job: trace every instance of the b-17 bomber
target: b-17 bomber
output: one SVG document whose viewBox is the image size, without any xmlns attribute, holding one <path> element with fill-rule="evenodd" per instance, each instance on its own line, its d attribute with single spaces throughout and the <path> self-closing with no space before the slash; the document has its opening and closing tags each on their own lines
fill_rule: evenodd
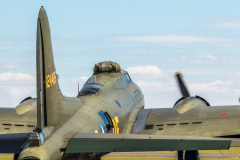
<svg viewBox="0 0 240 160">
<path fill-rule="evenodd" d="M 93 74 L 85 83 L 75 97 L 68 97 L 63 95 L 59 86 L 57 72 L 54 62 L 53 51 L 48 18 L 45 9 L 41 7 L 38 15 L 37 24 L 36 57 L 36 84 L 37 98 L 33 98 L 29 97 L 23 100 L 19 105 L 14 108 L 0 108 L 0 153 L 14 153 L 14 160 L 100 160 L 101 157 L 111 152 L 155 151 L 178 151 L 178 160 L 183 159 L 183 152 L 185 152 L 185 160 L 192 160 L 199 159 L 198 150 L 213 150 L 228 149 L 232 146 L 240 146 L 240 142 L 238 138 L 240 133 L 240 106 L 212 106 L 203 98 L 199 96 L 191 96 L 183 80 L 180 72 L 175 72 L 175 77 L 182 95 L 172 108 L 163 108 L 145 109 L 144 95 L 136 83 L 133 82 L 127 71 L 124 71 L 118 63 L 110 61 L 105 61 L 93 65 Z"/>
</svg>

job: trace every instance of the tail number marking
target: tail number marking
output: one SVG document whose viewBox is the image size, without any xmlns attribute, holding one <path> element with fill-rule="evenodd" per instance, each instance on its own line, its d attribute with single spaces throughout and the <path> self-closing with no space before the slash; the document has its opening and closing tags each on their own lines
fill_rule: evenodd
<svg viewBox="0 0 240 160">
<path fill-rule="evenodd" d="M 46 88 L 48 88 L 52 86 L 56 83 L 56 71 L 54 71 L 54 72 L 48 75 L 46 75 Z"/>
</svg>

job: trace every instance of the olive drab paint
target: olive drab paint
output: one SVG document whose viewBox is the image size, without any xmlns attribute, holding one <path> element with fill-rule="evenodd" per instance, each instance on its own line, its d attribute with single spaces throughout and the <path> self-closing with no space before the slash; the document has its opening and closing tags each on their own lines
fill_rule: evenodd
<svg viewBox="0 0 240 160">
<path fill-rule="evenodd" d="M 16 109 L 0 108 L 0 123 L 5 124 L 0 127 L 0 133 L 17 133 L 37 131 L 42 137 L 42 144 L 38 147 L 30 147 L 23 149 L 19 156 L 18 160 L 30 157 L 34 157 L 43 160 L 59 160 L 71 156 L 64 152 L 67 147 L 70 140 L 82 133 L 86 133 L 95 136 L 102 134 L 101 137 L 112 136 L 130 136 L 134 138 L 135 134 L 141 137 L 141 134 L 152 135 L 171 135 L 212 137 L 221 136 L 235 135 L 239 134 L 240 128 L 240 106 L 211 106 L 189 107 L 183 106 L 172 108 L 156 108 L 165 106 L 148 106 L 148 108 L 155 108 L 157 109 L 145 109 L 144 96 L 140 88 L 132 80 L 127 71 L 122 70 L 118 63 L 110 61 L 101 62 L 93 66 L 93 74 L 85 83 L 81 91 L 77 93 L 77 97 L 69 97 L 62 95 L 57 78 L 57 73 L 54 62 L 49 22 L 46 12 L 42 6 L 39 11 L 37 22 L 36 57 L 37 85 L 37 99 L 33 100 L 27 100 L 17 106 Z M 89 159 L 103 156 L 106 153 L 94 152 L 90 153 L 85 153 L 79 154 L 79 159 Z M 124 145 L 123 140 L 120 145 Z M 142 142 L 140 138 L 138 143 Z M 9 126 L 7 130 L 6 124 Z M 15 124 L 21 124 L 20 126 Z"/>
<path fill-rule="evenodd" d="M 39 157 L 41 159 L 53 159 L 61 155 L 59 148 L 66 147 L 67 144 L 62 141 L 69 131 L 78 131 L 85 132 L 100 133 L 101 129 L 99 128 L 99 124 L 104 124 L 103 120 L 97 113 L 102 110 L 108 113 L 111 119 L 112 126 L 109 127 L 109 133 L 115 134 L 124 133 L 130 134 L 133 125 L 138 113 L 142 109 L 144 108 L 144 100 L 143 95 L 136 100 L 136 95 L 141 92 L 140 88 L 133 82 L 127 83 L 125 79 L 126 71 L 121 70 L 119 64 L 110 61 L 102 62 L 94 66 L 94 73 L 85 84 L 85 86 L 92 86 L 101 88 L 96 95 L 90 95 L 73 97 L 65 97 L 61 92 L 56 76 L 56 71 L 54 63 L 51 43 L 49 23 L 48 22 L 45 10 L 42 7 L 39 12 L 39 25 L 37 41 L 40 46 L 42 42 L 42 47 L 37 47 L 37 84 L 39 84 L 37 87 L 38 95 L 42 95 L 38 100 L 43 102 L 42 105 L 37 106 L 41 112 L 37 112 L 39 118 L 37 120 L 38 128 L 42 130 L 45 135 L 46 139 L 45 143 L 39 147 L 35 147 L 30 150 L 37 150 L 30 153 L 28 148 L 21 153 L 20 158 L 31 156 Z M 135 106 L 139 106 L 138 110 L 130 117 L 136 117 L 129 120 L 130 112 Z M 89 153 L 81 155 L 91 158 L 98 155 L 95 153 Z M 120 108 L 115 101 L 116 98 L 121 105 Z M 138 93 L 134 93 L 137 89 Z"/>
</svg>

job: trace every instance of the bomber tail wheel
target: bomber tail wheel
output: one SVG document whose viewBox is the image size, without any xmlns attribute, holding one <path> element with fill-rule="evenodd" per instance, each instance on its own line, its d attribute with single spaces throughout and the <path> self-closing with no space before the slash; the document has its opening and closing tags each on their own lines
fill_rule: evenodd
<svg viewBox="0 0 240 160">
<path fill-rule="evenodd" d="M 186 151 L 185 154 L 185 160 L 199 160 L 199 154 L 198 150 L 193 150 L 191 151 Z"/>
</svg>

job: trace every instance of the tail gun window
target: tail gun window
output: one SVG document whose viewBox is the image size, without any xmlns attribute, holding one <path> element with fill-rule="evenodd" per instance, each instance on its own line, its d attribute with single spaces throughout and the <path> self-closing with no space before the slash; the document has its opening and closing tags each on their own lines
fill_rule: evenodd
<svg viewBox="0 0 240 160">
<path fill-rule="evenodd" d="M 126 73 L 125 78 L 127 84 L 131 82 L 131 80 L 128 74 L 127 75 Z"/>
<path fill-rule="evenodd" d="M 91 95 L 95 95 L 99 93 L 100 92 L 100 88 L 95 86 L 87 86 L 83 88 L 82 88 L 80 92 L 80 96 Z"/>
</svg>

